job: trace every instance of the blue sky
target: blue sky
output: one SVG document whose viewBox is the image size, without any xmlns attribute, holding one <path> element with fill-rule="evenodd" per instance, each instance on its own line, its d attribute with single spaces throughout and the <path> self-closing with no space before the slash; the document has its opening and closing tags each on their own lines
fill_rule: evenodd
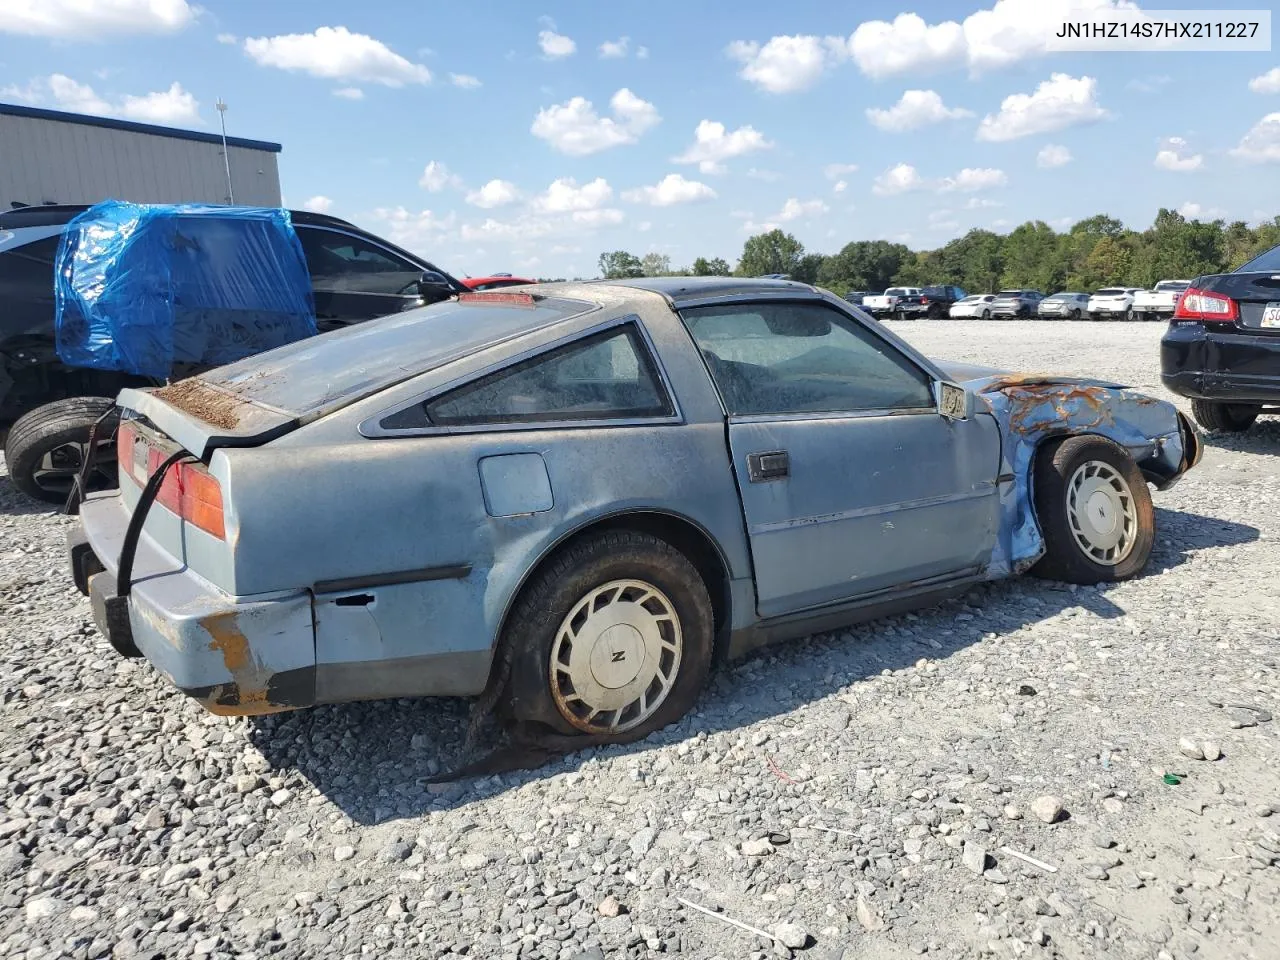
<svg viewBox="0 0 1280 960">
<path fill-rule="evenodd" d="M 282 142 L 281 183 L 289 205 L 312 204 L 397 240 L 455 272 L 593 276 L 600 251 L 665 252 L 677 267 L 700 255 L 735 260 L 748 234 L 779 224 L 813 250 L 832 253 L 849 240 L 889 238 L 930 249 L 975 226 L 1004 230 L 1030 218 L 1061 226 L 1100 211 L 1145 228 L 1161 205 L 1195 216 L 1255 220 L 1280 214 L 1280 61 L 1269 52 L 1051 53 L 1044 50 L 1047 24 L 1070 6 L 1109 8 L 1124 0 L 1034 0 L 697 3 L 649 0 L 640 13 L 617 5 L 545 2 L 299 2 L 148 0 L 0 0 L 0 100 L 216 130 L 215 98 L 227 100 L 229 134 Z M 1159 10 L 1192 6 L 1160 0 Z"/>
</svg>

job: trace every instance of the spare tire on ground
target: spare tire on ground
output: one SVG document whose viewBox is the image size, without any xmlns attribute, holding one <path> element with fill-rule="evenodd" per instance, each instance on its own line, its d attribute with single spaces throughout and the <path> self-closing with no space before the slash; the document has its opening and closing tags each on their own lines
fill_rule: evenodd
<svg viewBox="0 0 1280 960">
<path fill-rule="evenodd" d="M 115 408 L 115 400 L 103 397 L 74 397 L 49 403 L 29 412 L 17 420 L 9 431 L 4 448 L 6 467 L 11 481 L 24 494 L 41 501 L 61 504 L 67 501 L 88 450 L 90 432 L 95 422 Z M 90 491 L 115 488 L 117 482 L 115 443 L 117 417 L 113 412 L 102 423 L 97 432 L 97 455 L 88 486 Z"/>
</svg>

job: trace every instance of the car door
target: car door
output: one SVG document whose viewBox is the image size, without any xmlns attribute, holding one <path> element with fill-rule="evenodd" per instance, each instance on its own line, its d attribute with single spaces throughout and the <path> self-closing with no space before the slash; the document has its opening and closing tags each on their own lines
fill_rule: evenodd
<svg viewBox="0 0 1280 960">
<path fill-rule="evenodd" d="M 988 415 L 953 421 L 938 413 L 932 377 L 914 360 L 867 325 L 823 301 L 756 300 L 687 308 L 681 312 L 722 398 L 728 419 L 728 441 L 745 517 L 754 566 L 759 614 L 767 618 L 978 571 L 988 562 L 998 530 L 997 478 L 1000 455 L 998 427 Z"/>
<path fill-rule="evenodd" d="M 295 228 L 301 242 L 311 276 L 319 330 L 324 331 L 412 308 L 422 304 L 416 286 L 424 271 L 422 266 L 364 238 L 335 229 L 298 224 Z"/>
</svg>

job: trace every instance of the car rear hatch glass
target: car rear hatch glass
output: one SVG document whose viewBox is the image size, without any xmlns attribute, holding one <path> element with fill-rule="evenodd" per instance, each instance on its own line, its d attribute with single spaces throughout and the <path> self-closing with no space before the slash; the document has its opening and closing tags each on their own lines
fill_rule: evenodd
<svg viewBox="0 0 1280 960">
<path fill-rule="evenodd" d="M 468 294 L 462 298 L 360 324 L 277 348 L 155 391 L 127 390 L 120 395 L 120 405 L 140 414 L 198 458 L 216 446 L 255 446 L 393 385 L 497 343 L 593 309 L 586 301 L 518 294 Z"/>
</svg>

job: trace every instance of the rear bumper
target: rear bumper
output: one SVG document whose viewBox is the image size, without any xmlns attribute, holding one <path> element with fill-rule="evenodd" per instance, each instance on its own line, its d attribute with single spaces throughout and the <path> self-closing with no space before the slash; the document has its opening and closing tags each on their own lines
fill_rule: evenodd
<svg viewBox="0 0 1280 960">
<path fill-rule="evenodd" d="M 1280 337 L 1236 331 L 1219 333 L 1208 331 L 1202 324 L 1172 324 L 1161 341 L 1161 378 L 1165 388 L 1187 398 L 1269 405 L 1280 404 Z"/>
<path fill-rule="evenodd" d="M 97 627 L 122 655 L 144 656 L 179 689 L 200 701 L 211 712 L 222 715 L 258 715 L 314 705 L 316 684 L 315 641 L 310 593 L 302 591 L 246 601 L 229 596 L 162 552 L 143 535 L 136 555 L 132 588 L 125 599 L 116 595 L 117 558 L 129 517 L 118 494 L 92 497 L 82 505 L 80 526 L 69 535 L 68 556 L 77 587 L 89 596 Z"/>
</svg>

